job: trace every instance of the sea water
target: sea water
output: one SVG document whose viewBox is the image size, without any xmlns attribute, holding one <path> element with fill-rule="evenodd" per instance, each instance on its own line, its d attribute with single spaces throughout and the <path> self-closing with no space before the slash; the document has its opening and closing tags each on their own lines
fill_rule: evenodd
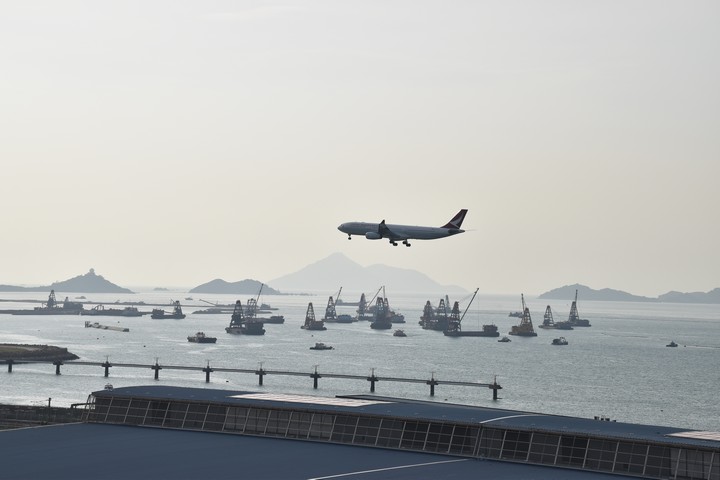
<svg viewBox="0 0 720 480">
<path fill-rule="evenodd" d="M 368 376 L 413 378 L 500 384 L 499 399 L 493 402 L 491 389 L 439 384 L 431 398 L 428 384 L 379 381 L 374 394 L 589 418 L 601 416 L 624 422 L 667 425 L 685 428 L 720 431 L 720 309 L 719 305 L 578 301 L 579 314 L 593 325 L 568 331 L 539 329 L 547 304 L 551 305 L 555 321 L 567 320 L 571 301 L 544 300 L 525 296 L 538 337 L 526 338 L 511 336 L 511 343 L 499 343 L 495 337 L 447 337 L 437 331 L 423 330 L 418 323 L 427 300 L 435 307 L 443 295 L 387 295 L 392 309 L 405 316 L 406 323 L 394 325 L 404 330 L 407 337 L 393 337 L 393 330 L 371 330 L 369 321 L 346 324 L 326 323 L 327 331 L 308 331 L 301 329 L 309 302 L 313 303 L 316 318 L 323 318 L 329 294 L 263 296 L 260 301 L 271 304 L 286 319 L 284 324 L 265 324 L 265 336 L 230 335 L 223 330 L 230 322 L 230 314 L 201 314 L 193 312 L 210 307 L 205 301 L 229 304 L 252 297 L 205 294 L 185 301 L 186 292 L 145 292 L 133 294 L 85 294 L 87 301 L 102 302 L 108 309 L 116 302 L 135 302 L 141 311 L 150 311 L 154 303 L 169 305 L 171 300 L 180 300 L 187 317 L 182 320 L 152 320 L 149 315 L 133 318 L 102 316 L 45 316 L 0 314 L 0 343 L 44 344 L 65 347 L 84 361 L 146 365 L 142 368 L 111 367 L 108 379 L 102 367 L 65 364 L 57 376 L 53 364 L 14 364 L 12 373 L 0 366 L 0 403 L 67 406 L 86 401 L 89 394 L 111 383 L 114 387 L 152 384 L 329 396 L 344 394 L 369 394 L 370 384 L 364 380 L 321 378 L 315 391 L 311 372 Z M 483 324 L 496 324 L 502 337 L 520 320 L 507 314 L 521 309 L 519 296 L 477 295 L 461 321 L 463 330 L 480 330 Z M 266 375 L 260 387 L 257 375 L 232 372 L 212 372 L 208 384 L 202 371 L 162 369 L 156 381 L 149 365 L 156 364 L 181 366 L 307 372 L 307 376 Z M 2 298 L 18 302 L 0 302 L 0 309 L 33 308 L 32 300 L 46 300 L 47 293 L 3 293 Z M 215 344 L 188 343 L 187 337 L 199 331 L 218 338 Z M 84 328 L 85 320 L 129 328 L 129 332 Z M 551 339 L 564 335 L 570 345 L 552 346 Z M 325 351 L 309 350 L 318 341 L 335 347 Z M 449 300 L 461 302 L 461 312 L 469 305 L 470 295 Z M 355 307 L 337 306 L 337 312 L 355 314 Z M 343 293 L 344 301 L 358 301 L 359 295 Z M 676 348 L 665 347 L 672 340 L 680 345 Z M 81 294 L 70 294 L 71 301 Z"/>
</svg>

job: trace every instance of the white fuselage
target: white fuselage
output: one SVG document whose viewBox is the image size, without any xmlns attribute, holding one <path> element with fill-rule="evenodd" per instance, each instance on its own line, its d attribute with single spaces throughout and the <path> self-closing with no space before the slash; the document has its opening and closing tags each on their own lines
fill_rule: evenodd
<svg viewBox="0 0 720 480">
<path fill-rule="evenodd" d="M 349 235 L 361 235 L 371 239 L 375 239 L 386 238 L 394 240 L 404 240 L 409 239 L 428 240 L 441 238 L 464 232 L 462 229 L 456 228 L 433 227 L 390 224 L 385 224 L 385 229 L 381 232 L 380 224 L 376 223 L 360 222 L 348 222 L 340 225 L 337 229 Z"/>
</svg>

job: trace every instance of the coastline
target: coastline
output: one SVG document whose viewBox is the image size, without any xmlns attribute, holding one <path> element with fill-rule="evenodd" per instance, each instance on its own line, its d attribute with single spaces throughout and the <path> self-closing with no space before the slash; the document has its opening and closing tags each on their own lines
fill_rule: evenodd
<svg viewBox="0 0 720 480">
<path fill-rule="evenodd" d="M 68 351 L 68 348 L 46 345 L 14 344 L 0 343 L 0 361 L 6 361 L 10 360 L 15 361 L 31 360 L 36 361 L 55 361 L 76 360 L 80 357 Z"/>
</svg>

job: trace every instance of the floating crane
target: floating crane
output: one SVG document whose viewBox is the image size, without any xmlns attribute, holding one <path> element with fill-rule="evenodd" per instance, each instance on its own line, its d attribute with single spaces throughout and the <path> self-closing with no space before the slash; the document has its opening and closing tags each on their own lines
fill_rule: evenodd
<svg viewBox="0 0 720 480">
<path fill-rule="evenodd" d="M 305 322 L 303 326 L 301 326 L 302 329 L 319 331 L 328 330 L 324 325 L 324 320 L 317 320 L 315 316 L 312 302 L 309 302 L 308 307 L 306 313 Z"/>
<path fill-rule="evenodd" d="M 497 326 L 493 324 L 484 324 L 482 330 L 469 331 L 471 330 L 462 331 L 461 327 L 461 323 L 471 305 L 479 290 L 478 287 L 473 294 L 468 304 L 462 314 L 460 316 L 459 302 L 456 301 L 454 304 L 447 322 L 447 328 L 443 331 L 444 335 L 454 337 L 468 336 L 481 337 L 499 337 Z"/>
<path fill-rule="evenodd" d="M 512 326 L 512 330 L 508 333 L 511 335 L 531 337 L 537 336 L 537 333 L 535 332 L 532 324 L 530 312 L 528 307 L 526 307 L 523 294 L 521 294 L 522 308 L 522 315 L 521 320 L 519 325 Z"/>
<path fill-rule="evenodd" d="M 571 308 L 568 320 L 568 322 L 571 326 L 584 327 L 591 327 L 590 322 L 586 319 L 580 319 L 577 308 L 577 294 L 578 292 L 576 288 L 575 298 L 571 305 Z"/>
</svg>

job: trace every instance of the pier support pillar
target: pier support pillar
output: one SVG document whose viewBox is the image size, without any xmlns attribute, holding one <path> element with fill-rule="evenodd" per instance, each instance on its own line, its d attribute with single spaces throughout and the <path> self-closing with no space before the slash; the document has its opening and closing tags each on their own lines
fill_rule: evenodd
<svg viewBox="0 0 720 480">
<path fill-rule="evenodd" d="M 261 366 L 255 373 L 257 376 L 258 374 L 258 381 L 259 381 L 258 385 L 261 386 L 263 385 L 263 378 L 266 373 L 262 368 Z"/>
<path fill-rule="evenodd" d="M 430 396 L 434 396 L 435 394 L 435 386 L 439 384 L 439 382 L 438 381 L 434 379 L 434 375 L 433 375 L 430 380 L 425 383 L 428 385 L 430 385 Z"/>
<path fill-rule="evenodd" d="M 380 380 L 375 376 L 374 371 L 374 367 L 371 371 L 371 376 L 366 379 L 370 382 L 370 392 L 373 393 L 375 392 L 375 383 Z"/>
<path fill-rule="evenodd" d="M 12 370 L 14 361 L 11 359 L 10 358 L 7 362 L 8 368 L 8 373 L 12 373 Z"/>
<path fill-rule="evenodd" d="M 104 377 L 109 377 L 109 369 L 112 365 L 107 361 L 100 365 L 103 367 L 104 367 Z"/>
<path fill-rule="evenodd" d="M 210 382 L 210 373 L 214 370 L 210 368 L 208 363 L 208 365 L 201 371 L 205 372 L 206 376 L 205 380 L 207 384 L 208 383 Z"/>
<path fill-rule="evenodd" d="M 488 385 L 488 389 L 489 388 L 493 390 L 493 400 L 496 401 L 498 400 L 498 390 L 503 388 L 497 383 L 497 382 L 495 378 L 493 383 Z"/>
<path fill-rule="evenodd" d="M 60 361 L 54 361 L 53 364 L 54 365 L 56 366 L 56 372 L 55 370 L 56 375 L 61 375 L 60 370 L 60 366 L 64 364 Z"/>
<path fill-rule="evenodd" d="M 154 370 L 154 378 L 155 380 L 159 380 L 159 370 L 163 369 L 162 368 L 158 363 L 156 360 L 156 364 L 151 366 L 150 368 Z"/>
<path fill-rule="evenodd" d="M 318 379 L 321 378 L 320 374 L 318 374 L 317 369 L 317 367 L 315 367 L 315 369 L 314 373 L 311 374 L 310 377 L 313 378 L 313 388 L 316 389 L 318 388 Z"/>
</svg>

